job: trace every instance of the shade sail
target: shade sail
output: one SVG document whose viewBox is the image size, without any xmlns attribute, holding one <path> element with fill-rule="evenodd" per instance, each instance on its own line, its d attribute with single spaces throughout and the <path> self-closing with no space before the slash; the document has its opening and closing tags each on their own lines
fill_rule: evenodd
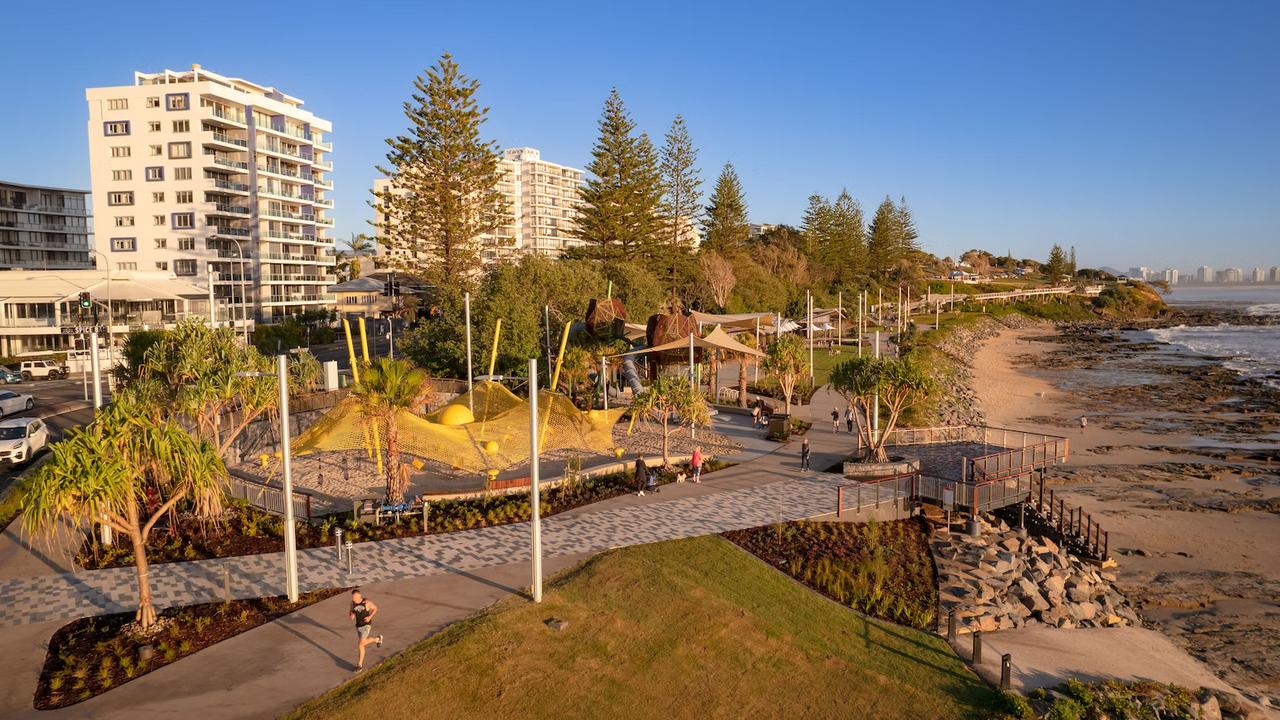
<svg viewBox="0 0 1280 720">
<path fill-rule="evenodd" d="M 775 315 L 771 313 L 716 314 L 693 311 L 690 316 L 699 324 L 718 325 L 732 329 L 743 330 L 754 330 L 758 321 L 761 330 L 772 328 L 775 322 Z"/>
<path fill-rule="evenodd" d="M 619 354 L 612 357 L 631 356 L 652 353 L 685 350 L 690 347 L 691 339 L 693 347 L 705 349 L 720 350 L 735 354 L 757 356 L 763 356 L 763 353 L 740 342 L 728 335 L 719 325 L 704 337 L 700 337 L 694 334 L 656 346 Z"/>
</svg>

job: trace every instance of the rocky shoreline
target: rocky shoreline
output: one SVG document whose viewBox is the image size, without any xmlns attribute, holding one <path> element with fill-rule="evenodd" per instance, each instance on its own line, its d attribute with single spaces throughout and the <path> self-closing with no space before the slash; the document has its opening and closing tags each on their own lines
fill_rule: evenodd
<svg viewBox="0 0 1280 720">
<path fill-rule="evenodd" d="M 1052 325 L 1030 321 L 1021 326 L 1048 331 L 1021 335 L 1021 345 L 1039 343 L 1024 353 L 1006 344 L 1007 362 L 1028 382 L 1019 390 L 1025 398 L 1036 388 L 1036 398 L 1004 408 L 1005 417 L 987 418 L 995 423 L 1024 422 L 1072 436 L 1073 464 L 1050 469 L 1047 480 L 1114 531 L 1112 551 L 1121 564 L 1114 574 L 1114 589 L 1130 600 L 1140 622 L 1171 637 L 1220 676 L 1264 707 L 1280 701 L 1280 577 L 1273 544 L 1280 536 L 1280 391 L 1259 380 L 1244 377 L 1214 359 L 1143 338 L 1137 331 L 1180 325 L 1274 325 L 1277 318 L 1197 309 L 1157 320 Z M 1007 326 L 987 320 L 971 330 L 956 330 L 944 344 L 957 369 L 943 386 L 949 397 L 941 403 L 946 418 L 963 423 L 985 418 L 982 408 L 965 409 L 965 403 L 977 403 L 972 360 L 979 345 Z M 1081 437 L 1078 417 L 1089 417 L 1089 435 Z M 1004 378 L 1011 388 L 1023 381 Z"/>
</svg>

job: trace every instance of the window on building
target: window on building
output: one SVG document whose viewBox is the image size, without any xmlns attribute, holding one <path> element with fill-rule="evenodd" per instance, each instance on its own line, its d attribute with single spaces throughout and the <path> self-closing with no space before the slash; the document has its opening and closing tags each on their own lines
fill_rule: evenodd
<svg viewBox="0 0 1280 720">
<path fill-rule="evenodd" d="M 166 109 L 170 111 L 181 110 L 187 110 L 189 107 L 189 97 L 187 93 L 174 93 L 166 95 Z"/>
<path fill-rule="evenodd" d="M 137 262 L 121 262 L 117 264 L 117 270 L 122 271 L 133 271 L 137 270 Z"/>
<path fill-rule="evenodd" d="M 130 227 L 134 226 L 134 216 L 116 216 L 114 219 L 116 227 Z"/>
<path fill-rule="evenodd" d="M 130 205 L 134 205 L 134 196 L 132 192 L 110 192 L 108 195 L 108 205 L 115 206 Z"/>
<path fill-rule="evenodd" d="M 130 181 L 132 178 L 132 170 L 112 170 L 112 181 Z"/>
<path fill-rule="evenodd" d="M 160 132 L 162 128 L 162 125 L 160 121 L 148 121 L 148 132 Z"/>
<path fill-rule="evenodd" d="M 193 229 L 195 225 L 194 222 L 194 213 L 186 212 L 188 213 L 174 213 L 171 215 L 172 221 L 172 227 L 176 229 Z"/>
<path fill-rule="evenodd" d="M 166 271 L 169 269 L 169 263 L 166 261 L 156 261 L 155 266 L 157 270 Z"/>
<path fill-rule="evenodd" d="M 149 145 L 149 154 L 152 156 L 163 156 L 163 145 Z"/>
<path fill-rule="evenodd" d="M 153 215 L 153 226 L 162 226 L 166 225 L 166 220 L 165 215 L 162 214 L 158 215 Z"/>
<path fill-rule="evenodd" d="M 130 146 L 113 146 L 111 149 L 111 156 L 119 158 L 122 157 L 130 157 Z"/>
<path fill-rule="evenodd" d="M 197 274 L 197 261 L 193 259 L 174 260 L 174 271 L 177 276 L 193 276 Z"/>
<path fill-rule="evenodd" d="M 114 99 L 108 99 L 107 104 L 107 110 L 126 110 L 128 107 L 128 100 L 125 98 L 116 98 Z"/>
<path fill-rule="evenodd" d="M 189 204 L 193 202 L 193 191 L 176 191 L 176 202 L 184 204 Z"/>
<path fill-rule="evenodd" d="M 111 238 L 111 247 L 112 251 L 125 252 L 131 252 L 136 251 L 136 238 L 130 237 Z"/>
<path fill-rule="evenodd" d="M 191 142 L 172 142 L 168 144 L 168 157 L 172 159 L 185 159 L 191 157 Z"/>
<path fill-rule="evenodd" d="M 167 238 L 155 238 L 154 241 L 156 249 L 167 249 Z"/>
<path fill-rule="evenodd" d="M 188 180 L 192 179 L 192 169 L 188 167 L 180 167 L 175 169 L 174 178 L 176 180 Z"/>
<path fill-rule="evenodd" d="M 172 123 L 174 133 L 185 133 L 190 131 L 190 124 L 189 120 L 177 120 Z"/>
<path fill-rule="evenodd" d="M 146 98 L 146 108 L 156 108 L 160 107 L 160 100 L 159 96 L 151 96 Z"/>
<path fill-rule="evenodd" d="M 192 238 L 180 238 L 178 241 L 178 250 L 195 250 L 195 240 Z"/>
<path fill-rule="evenodd" d="M 164 192 L 152 192 L 152 203 L 163 203 L 165 198 Z"/>
<path fill-rule="evenodd" d="M 104 123 L 104 133 L 108 136 L 121 136 L 130 134 L 130 123 L 127 121 L 114 121 Z"/>
<path fill-rule="evenodd" d="M 145 168 L 145 177 L 146 181 L 164 181 L 164 168 L 161 166 L 151 166 Z"/>
</svg>

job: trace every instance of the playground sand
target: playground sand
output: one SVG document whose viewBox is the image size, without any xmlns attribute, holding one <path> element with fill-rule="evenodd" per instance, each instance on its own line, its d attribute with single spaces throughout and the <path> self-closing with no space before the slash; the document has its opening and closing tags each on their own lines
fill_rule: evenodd
<svg viewBox="0 0 1280 720">
<path fill-rule="evenodd" d="M 1170 636 L 1227 681 L 1250 695 L 1280 696 L 1280 578 L 1280 473 L 1273 458 L 1277 399 L 1269 408 L 1265 397 L 1249 417 L 1211 409 L 1216 396 L 1257 395 L 1257 388 L 1227 385 L 1206 391 L 1204 381 L 1181 377 L 1183 363 L 1210 363 L 1204 358 L 1170 358 L 1168 347 L 1115 346 L 1112 341 L 1051 333 L 1043 330 L 1007 330 L 987 342 L 973 357 L 973 388 L 989 425 L 1054 433 L 1070 437 L 1070 464 L 1050 471 L 1049 479 L 1070 503 L 1083 507 L 1110 532 L 1110 551 L 1118 563 L 1118 586 L 1136 603 L 1145 621 Z M 1086 431 L 1079 427 L 1081 414 L 1090 418 Z"/>
</svg>

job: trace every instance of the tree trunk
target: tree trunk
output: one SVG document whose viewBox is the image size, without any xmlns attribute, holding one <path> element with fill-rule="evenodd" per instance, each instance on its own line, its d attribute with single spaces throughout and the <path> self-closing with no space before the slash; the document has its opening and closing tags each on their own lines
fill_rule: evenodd
<svg viewBox="0 0 1280 720">
<path fill-rule="evenodd" d="M 143 630 L 149 629 L 155 622 L 156 618 L 149 581 L 145 540 L 142 533 L 136 501 L 130 500 L 128 504 L 127 516 L 129 524 L 129 537 L 133 548 L 138 586 L 138 608 L 135 615 L 135 620 Z"/>
<path fill-rule="evenodd" d="M 662 426 L 663 428 L 662 451 L 664 468 L 670 465 L 669 458 L 669 433 L 668 424 L 669 412 L 664 414 Z"/>
<path fill-rule="evenodd" d="M 405 489 L 401 472 L 398 431 L 393 413 L 388 420 L 386 428 L 387 444 L 387 496 L 392 503 L 403 503 Z"/>
<path fill-rule="evenodd" d="M 747 402 L 748 386 L 747 363 L 745 357 L 739 361 L 738 388 L 739 393 L 738 404 L 740 408 L 746 408 L 748 404 Z"/>
</svg>

